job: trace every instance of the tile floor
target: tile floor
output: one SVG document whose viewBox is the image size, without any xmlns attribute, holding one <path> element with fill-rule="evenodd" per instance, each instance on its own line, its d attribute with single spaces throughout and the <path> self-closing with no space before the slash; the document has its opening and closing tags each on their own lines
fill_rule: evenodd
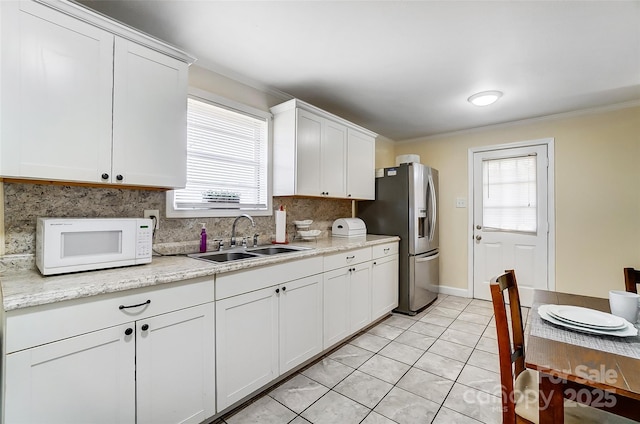
<svg viewBox="0 0 640 424">
<path fill-rule="evenodd" d="M 436 302 L 418 315 L 410 317 L 396 313 L 370 329 L 357 335 L 342 346 L 255 399 L 248 405 L 221 418 L 217 423 L 236 424 L 258 423 L 263 424 L 356 424 L 501 423 L 499 370 L 493 310 L 490 302 L 444 295 L 440 295 Z M 523 319 L 526 323 L 528 309 L 523 309 Z"/>
</svg>

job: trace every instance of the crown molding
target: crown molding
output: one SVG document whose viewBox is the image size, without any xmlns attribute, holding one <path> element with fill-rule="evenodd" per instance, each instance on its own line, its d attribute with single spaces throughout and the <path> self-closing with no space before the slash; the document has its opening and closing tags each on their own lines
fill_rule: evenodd
<svg viewBox="0 0 640 424">
<path fill-rule="evenodd" d="M 410 139 L 398 141 L 395 142 L 396 145 L 413 143 L 419 141 L 426 141 L 476 133 L 492 130 L 533 124 L 542 122 L 558 120 L 603 113 L 640 106 L 640 100 L 634 100 L 615 104 L 560 113 L 502 123 L 477 127 L 456 131 L 431 135 L 424 137 L 417 137 Z"/>
</svg>

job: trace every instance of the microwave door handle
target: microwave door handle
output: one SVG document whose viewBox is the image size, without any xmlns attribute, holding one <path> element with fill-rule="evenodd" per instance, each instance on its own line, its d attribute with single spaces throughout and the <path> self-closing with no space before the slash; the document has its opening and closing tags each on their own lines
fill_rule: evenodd
<svg viewBox="0 0 640 424">
<path fill-rule="evenodd" d="M 436 224 L 437 216 L 437 209 L 436 200 L 435 185 L 433 179 L 430 174 L 428 178 L 428 183 L 429 191 L 431 199 L 431 218 L 429 221 L 429 240 L 432 241 L 434 237 L 435 233 Z"/>
</svg>

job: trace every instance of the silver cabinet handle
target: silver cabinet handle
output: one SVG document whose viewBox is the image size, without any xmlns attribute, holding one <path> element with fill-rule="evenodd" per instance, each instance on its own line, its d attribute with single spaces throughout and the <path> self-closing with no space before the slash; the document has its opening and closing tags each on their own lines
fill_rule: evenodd
<svg viewBox="0 0 640 424">
<path fill-rule="evenodd" d="M 355 255 L 351 256 L 347 256 L 346 259 L 349 260 L 356 258 L 355 257 Z"/>
</svg>

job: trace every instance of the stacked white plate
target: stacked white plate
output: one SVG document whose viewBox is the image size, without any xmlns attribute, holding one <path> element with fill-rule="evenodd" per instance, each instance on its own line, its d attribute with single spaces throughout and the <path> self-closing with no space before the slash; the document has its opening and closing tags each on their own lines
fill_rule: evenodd
<svg viewBox="0 0 640 424">
<path fill-rule="evenodd" d="M 313 220 L 307 219 L 309 220 L 293 221 L 296 227 L 297 231 L 297 235 L 304 240 L 313 240 L 317 238 L 321 234 L 322 230 L 310 230 L 310 226 L 313 222 Z"/>
<path fill-rule="evenodd" d="M 542 305 L 538 308 L 538 312 L 541 318 L 547 321 L 573 330 L 591 334 L 605 335 L 621 337 L 634 336 L 638 335 L 638 330 L 630 323 L 623 318 L 607 313 L 592 309 L 569 305 L 557 305 L 549 304 L 547 305 Z"/>
</svg>

